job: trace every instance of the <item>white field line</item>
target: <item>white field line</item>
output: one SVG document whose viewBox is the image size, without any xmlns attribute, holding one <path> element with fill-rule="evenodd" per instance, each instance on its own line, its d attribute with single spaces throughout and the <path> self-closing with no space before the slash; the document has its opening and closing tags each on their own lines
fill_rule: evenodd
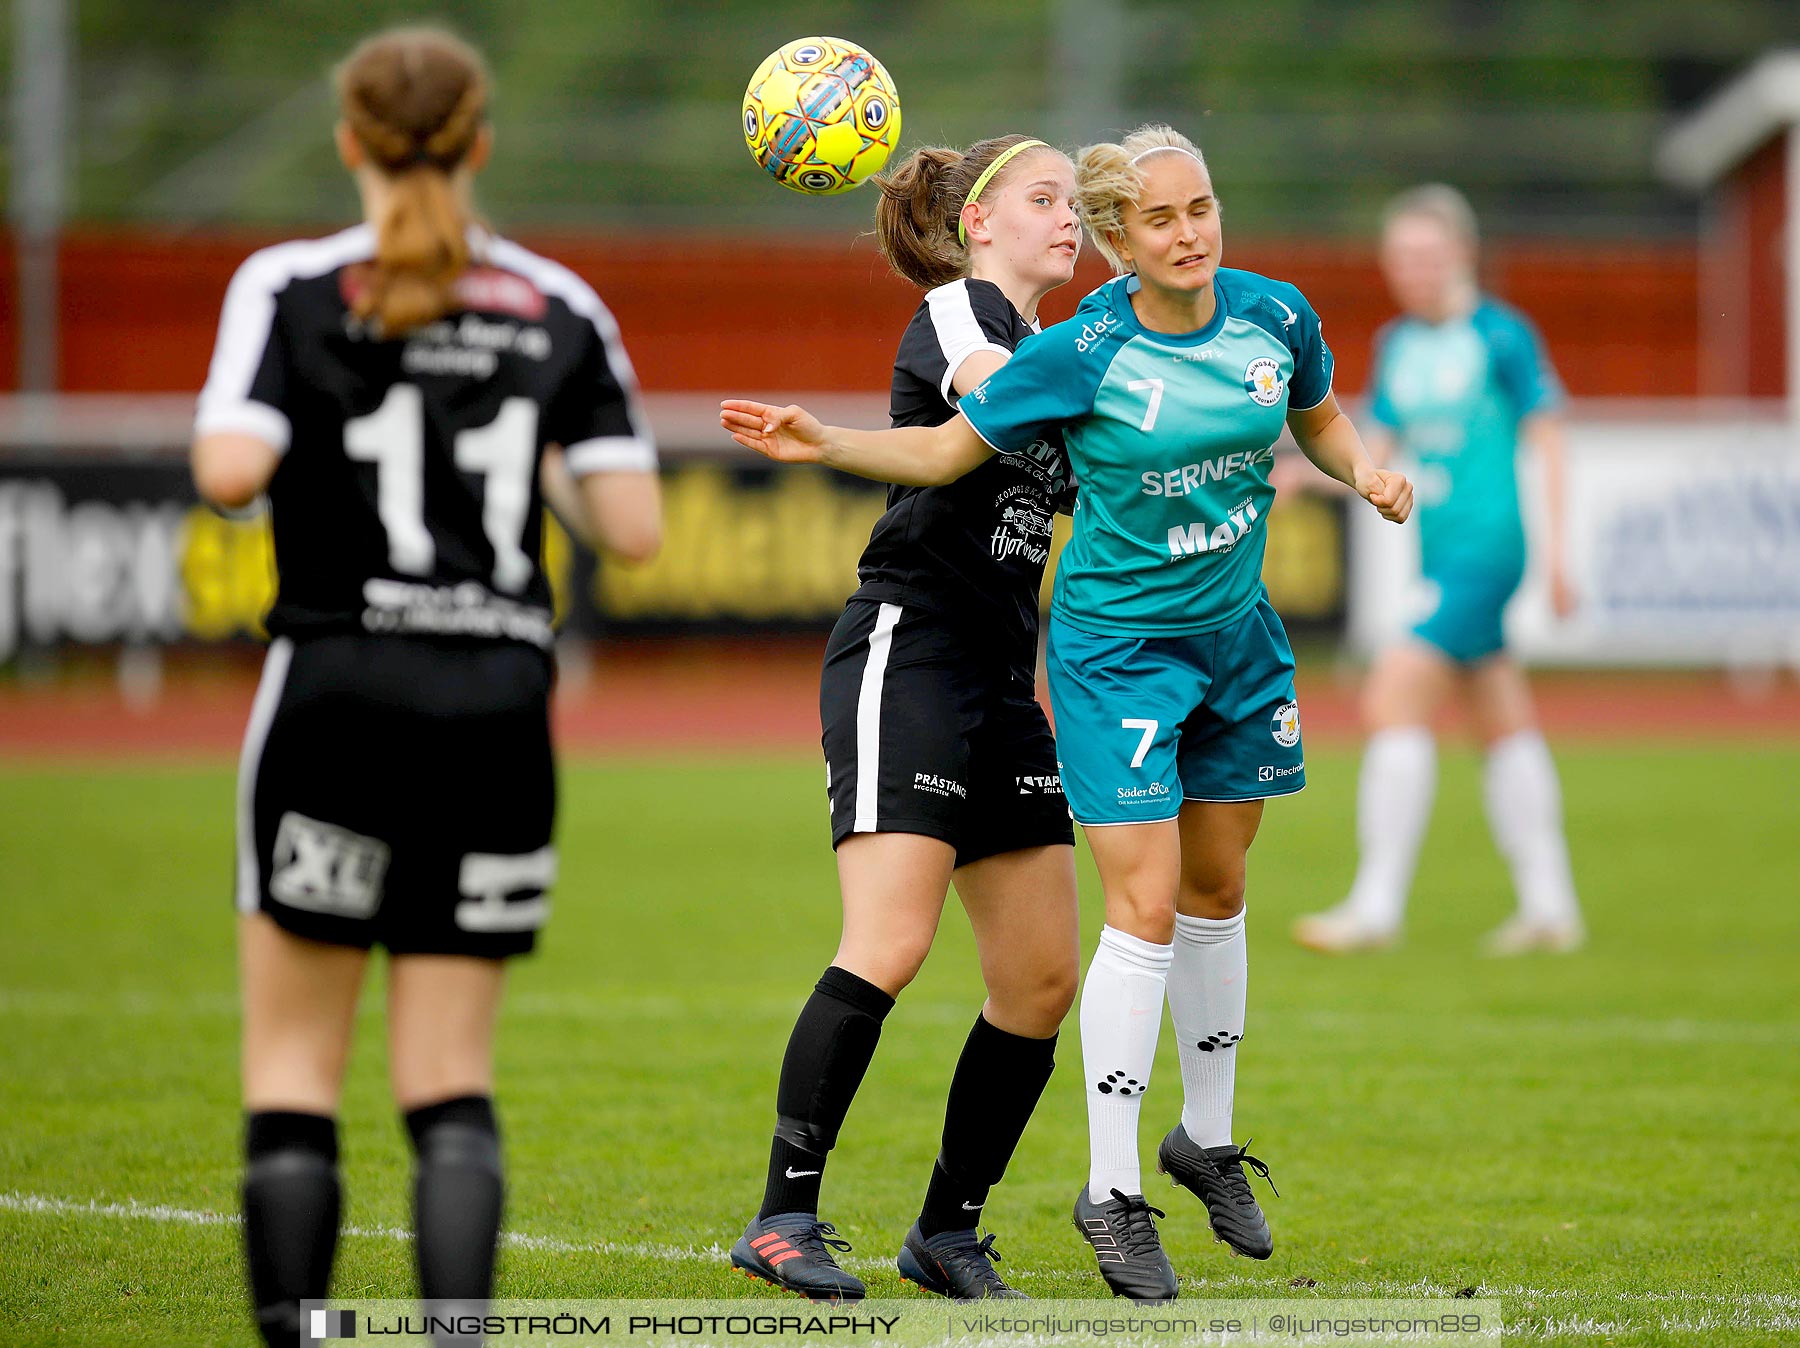
<svg viewBox="0 0 1800 1348">
<path fill-rule="evenodd" d="M 1800 1037 L 1800 1021 L 1756 1021 L 1634 1017 L 1512 1018 L 1483 1013 L 1456 1014 L 1458 1034 L 1490 1037 L 1555 1036 L 1568 1040 L 1670 1044 L 1699 1043 L 1790 1046 Z M 756 996 L 732 1000 L 729 1005 L 698 1005 L 675 995 L 638 994 L 613 997 L 524 991 L 508 998 L 502 1015 L 524 1019 L 695 1021 L 760 1019 L 791 1020 L 803 999 L 796 995 Z M 236 1016 L 237 998 L 230 994 L 168 995 L 138 992 L 97 996 L 57 989 L 0 988 L 0 1014 L 82 1017 L 157 1016 Z M 1295 1026 L 1333 1034 L 1386 1033 L 1392 1025 L 1416 1023 L 1414 1012 L 1286 1011 L 1272 1007 L 1257 1014 L 1275 1029 Z M 895 1014 L 911 1022 L 964 1022 L 973 1015 L 974 1002 L 903 1000 Z M 380 996 L 373 988 L 362 1009 L 374 1014 Z"/>
<path fill-rule="evenodd" d="M 238 1215 L 127 1200 L 115 1203 L 58 1199 L 14 1192 L 0 1193 L 0 1210 L 40 1215 L 133 1219 L 201 1226 L 239 1226 L 242 1220 Z M 511 1247 L 561 1253 L 596 1253 L 684 1261 L 718 1261 L 726 1258 L 726 1249 L 716 1244 L 703 1249 L 650 1243 L 625 1243 L 600 1240 L 583 1243 L 511 1231 L 503 1233 L 503 1243 Z M 347 1237 L 410 1241 L 413 1234 L 405 1228 L 364 1226 L 344 1226 L 340 1232 Z"/>
<path fill-rule="evenodd" d="M 1702 1332 L 1733 1329 L 1800 1330 L 1800 1295 L 1760 1293 L 1729 1294 L 1676 1291 L 1585 1293 L 1578 1290 L 1482 1286 L 1479 1294 L 1527 1302 L 1587 1298 L 1618 1303 L 1684 1306 L 1686 1315 L 1658 1315 L 1661 1329 L 1672 1332 Z M 127 1200 L 119 1202 L 69 1200 L 15 1192 L 0 1193 L 0 1210 L 26 1214 L 156 1221 L 199 1226 L 238 1226 L 238 1215 Z M 686 1262 L 723 1263 L 728 1252 L 717 1243 L 702 1248 L 639 1242 L 575 1241 L 508 1231 L 502 1239 L 510 1247 L 562 1253 L 623 1255 Z M 1552 1316 L 1543 1324 L 1519 1324 L 1507 1326 L 1507 1337 L 1540 1338 L 1554 1336 L 1607 1337 L 1633 1332 L 1646 1326 L 1577 1315 Z M 1423 1279 L 1407 1283 L 1373 1280 L 1333 1285 L 1333 1297 L 1446 1298 L 1458 1289 Z M 1184 1279 L 1188 1287 L 1207 1292 L 1250 1287 L 1264 1293 L 1290 1290 L 1280 1277 L 1229 1276 Z M 409 1241 L 412 1233 L 399 1227 L 344 1227 L 348 1237 Z M 845 1259 L 850 1268 L 868 1272 L 888 1267 L 886 1259 Z M 1052 1276 L 1024 1268 L 1012 1271 L 1025 1278 Z"/>
</svg>

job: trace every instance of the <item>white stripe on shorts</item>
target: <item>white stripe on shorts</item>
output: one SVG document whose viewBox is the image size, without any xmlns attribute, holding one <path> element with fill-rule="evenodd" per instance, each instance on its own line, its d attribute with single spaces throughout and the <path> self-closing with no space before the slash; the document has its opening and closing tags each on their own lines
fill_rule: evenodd
<svg viewBox="0 0 1800 1348">
<path fill-rule="evenodd" d="M 292 641 L 284 637 L 272 640 L 251 709 L 240 760 L 237 790 L 237 906 L 239 913 L 256 913 L 261 907 L 261 882 L 255 832 L 254 798 L 261 757 L 275 712 L 281 699 L 293 651 Z"/>
<path fill-rule="evenodd" d="M 875 832 L 878 828 L 878 804 L 880 777 L 881 707 L 886 670 L 890 655 L 893 631 L 904 611 L 900 605 L 882 603 L 869 640 L 869 651 L 862 677 L 857 714 L 856 791 L 853 832 Z"/>
</svg>

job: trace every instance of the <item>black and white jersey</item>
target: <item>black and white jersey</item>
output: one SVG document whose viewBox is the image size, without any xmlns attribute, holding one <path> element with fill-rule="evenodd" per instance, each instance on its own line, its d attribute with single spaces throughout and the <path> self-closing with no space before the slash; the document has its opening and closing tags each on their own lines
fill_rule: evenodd
<svg viewBox="0 0 1800 1348">
<path fill-rule="evenodd" d="M 376 236 L 365 224 L 327 238 L 283 243 L 256 253 L 241 266 L 227 291 L 217 344 L 197 413 L 196 434 L 231 431 L 256 435 L 283 453 L 268 490 L 279 588 L 266 625 L 273 636 L 355 631 L 519 641 L 551 644 L 551 592 L 540 564 L 543 516 L 538 470 L 546 444 L 561 444 L 573 473 L 654 470 L 657 454 L 638 405 L 634 376 L 611 315 L 586 283 L 560 265 L 487 233 L 471 233 L 473 264 L 456 282 L 457 309 L 397 339 L 384 339 L 355 317 L 352 303 L 368 283 Z"/>
<path fill-rule="evenodd" d="M 1040 587 L 1050 549 L 1053 514 L 1068 507 L 1071 483 L 1061 439 L 1036 445 L 1029 454 L 995 456 L 954 483 L 931 487 L 893 486 L 858 567 L 860 586 L 854 597 L 925 609 L 970 632 L 1008 666 L 1021 671 L 1035 669 Z M 928 292 L 901 339 L 893 374 L 890 412 L 893 426 L 940 426 L 958 413 L 952 376 L 967 357 L 983 349 L 1007 355 L 1036 331 L 992 282 L 964 278 Z"/>
</svg>

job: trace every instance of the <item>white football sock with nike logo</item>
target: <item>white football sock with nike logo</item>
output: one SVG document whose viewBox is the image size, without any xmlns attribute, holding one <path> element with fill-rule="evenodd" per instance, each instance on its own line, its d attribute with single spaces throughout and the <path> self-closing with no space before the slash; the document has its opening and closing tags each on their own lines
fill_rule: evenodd
<svg viewBox="0 0 1800 1348">
<path fill-rule="evenodd" d="M 1096 1202 L 1109 1201 L 1112 1188 L 1127 1194 L 1142 1194 L 1137 1134 L 1142 1096 L 1148 1086 L 1161 1024 L 1165 987 L 1175 947 L 1143 940 L 1106 925 L 1082 988 L 1080 1022 L 1090 1138 L 1089 1197 Z"/>
</svg>

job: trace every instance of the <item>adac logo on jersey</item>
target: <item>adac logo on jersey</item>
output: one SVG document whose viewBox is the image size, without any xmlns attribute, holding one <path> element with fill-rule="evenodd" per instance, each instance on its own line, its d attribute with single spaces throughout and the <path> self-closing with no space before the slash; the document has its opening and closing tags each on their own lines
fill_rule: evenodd
<svg viewBox="0 0 1800 1348">
<path fill-rule="evenodd" d="M 1075 343 L 1077 351 L 1085 353 L 1104 336 L 1119 326 L 1118 316 L 1109 312 L 1090 323 L 1085 323 Z"/>
<path fill-rule="evenodd" d="M 1273 406 L 1281 399 L 1284 389 L 1279 363 L 1271 357 L 1260 357 L 1251 361 L 1245 369 L 1244 386 L 1251 399 L 1260 406 Z"/>
<path fill-rule="evenodd" d="M 1292 747 L 1298 743 L 1300 738 L 1300 727 L 1297 703 L 1290 700 L 1276 710 L 1272 719 L 1271 732 L 1275 742 L 1284 747 Z"/>
</svg>

